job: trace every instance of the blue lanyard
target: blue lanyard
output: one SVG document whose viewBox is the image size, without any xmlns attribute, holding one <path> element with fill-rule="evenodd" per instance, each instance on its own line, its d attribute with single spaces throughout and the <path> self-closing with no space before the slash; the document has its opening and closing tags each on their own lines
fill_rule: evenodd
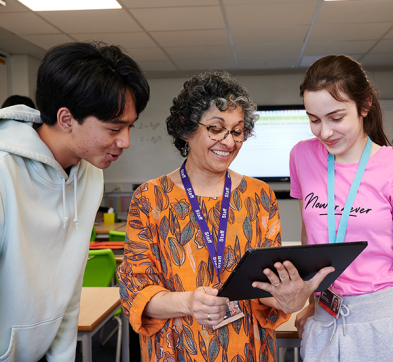
<svg viewBox="0 0 393 362">
<path fill-rule="evenodd" d="M 329 243 L 339 243 L 344 242 L 349 216 L 351 209 L 357 193 L 371 153 L 372 143 L 371 139 L 368 137 L 367 143 L 362 154 L 357 171 L 349 191 L 339 225 L 339 227 L 336 236 L 335 217 L 335 174 L 334 170 L 335 156 L 329 153 L 328 158 L 328 221 Z"/>
<path fill-rule="evenodd" d="M 228 170 L 226 172 L 223 195 L 217 243 L 217 251 L 215 250 L 214 243 L 212 236 L 197 200 L 196 196 L 185 168 L 185 161 L 180 168 L 180 173 L 183 185 L 186 191 L 190 203 L 192 207 L 206 244 L 209 254 L 218 277 L 218 281 L 221 285 L 220 273 L 221 271 L 225 248 L 226 233 L 227 227 L 229 206 L 230 202 L 231 186 L 231 179 Z"/>
</svg>

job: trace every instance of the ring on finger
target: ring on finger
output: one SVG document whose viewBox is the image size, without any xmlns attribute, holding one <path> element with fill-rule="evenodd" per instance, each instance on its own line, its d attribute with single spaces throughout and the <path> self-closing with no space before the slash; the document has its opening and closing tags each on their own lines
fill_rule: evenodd
<svg viewBox="0 0 393 362">
<path fill-rule="evenodd" d="M 211 321 L 211 317 L 209 312 L 207 317 L 208 321 Z"/>
<path fill-rule="evenodd" d="M 281 284 L 281 280 L 279 283 L 274 285 L 275 284 L 271 284 L 275 287 L 279 287 Z"/>
</svg>

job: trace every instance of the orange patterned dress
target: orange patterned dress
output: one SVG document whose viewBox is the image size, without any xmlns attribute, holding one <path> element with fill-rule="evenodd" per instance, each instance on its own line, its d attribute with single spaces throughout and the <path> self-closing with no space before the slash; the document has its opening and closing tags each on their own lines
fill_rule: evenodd
<svg viewBox="0 0 393 362">
<path fill-rule="evenodd" d="M 140 336 L 142 357 L 144 362 L 152 361 L 171 362 L 177 361 L 192 362 L 203 362 L 226 361 L 230 362 L 253 361 L 276 361 L 275 348 L 275 328 L 290 318 L 285 313 L 261 304 L 258 299 L 240 301 L 240 305 L 245 315 L 244 317 L 216 330 L 199 324 L 192 316 L 169 319 L 153 319 L 143 315 L 144 307 L 154 295 L 162 291 L 192 291 L 201 286 L 215 287 L 218 283 L 216 274 L 199 227 L 184 190 L 176 185 L 166 175 L 141 185 L 135 192 L 129 209 L 126 241 L 123 261 L 118 270 L 122 307 L 133 328 Z M 268 185 L 261 181 L 244 176 L 239 186 L 231 192 L 231 196 L 224 259 L 221 275 L 222 283 L 226 280 L 246 250 L 252 247 L 269 247 L 281 245 L 280 224 L 277 201 L 273 192 Z M 221 207 L 221 198 L 198 197 L 198 201 L 214 240 L 216 243 Z"/>
</svg>

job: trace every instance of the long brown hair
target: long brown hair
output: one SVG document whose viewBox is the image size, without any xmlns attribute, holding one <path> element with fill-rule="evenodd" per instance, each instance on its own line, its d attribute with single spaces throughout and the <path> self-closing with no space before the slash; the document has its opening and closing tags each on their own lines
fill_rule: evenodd
<svg viewBox="0 0 393 362">
<path fill-rule="evenodd" d="M 319 59 L 308 68 L 303 81 L 300 87 L 300 95 L 303 97 L 305 91 L 314 91 L 325 90 L 329 92 L 332 97 L 338 101 L 347 101 L 348 98 L 356 104 L 358 115 L 361 115 L 362 111 L 368 111 L 367 116 L 363 118 L 363 129 L 373 142 L 381 146 L 388 146 L 390 143 L 384 131 L 383 126 L 382 113 L 376 90 L 372 84 L 368 79 L 366 73 L 360 64 L 348 56 L 344 55 L 330 55 Z M 369 101 L 372 100 L 371 107 Z"/>
</svg>

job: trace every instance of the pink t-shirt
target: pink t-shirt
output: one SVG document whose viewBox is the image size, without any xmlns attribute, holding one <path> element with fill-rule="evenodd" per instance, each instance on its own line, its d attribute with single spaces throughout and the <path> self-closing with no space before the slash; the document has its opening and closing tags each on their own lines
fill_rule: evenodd
<svg viewBox="0 0 393 362">
<path fill-rule="evenodd" d="M 357 194 L 351 210 L 344 242 L 359 241 L 368 241 L 368 246 L 334 283 L 336 289 L 346 296 L 364 294 L 378 291 L 393 286 L 393 148 L 383 146 L 369 160 Z M 303 200 L 302 218 L 305 224 L 309 244 L 319 244 L 328 243 L 327 202 L 327 167 L 328 153 L 325 147 L 316 139 L 299 142 L 291 151 L 290 160 L 291 196 Z M 350 164 L 340 164 L 335 162 L 335 200 L 336 212 L 343 209 L 351 185 L 358 167 L 358 163 Z M 336 230 L 337 232 L 341 216 L 336 215 Z"/>
</svg>

